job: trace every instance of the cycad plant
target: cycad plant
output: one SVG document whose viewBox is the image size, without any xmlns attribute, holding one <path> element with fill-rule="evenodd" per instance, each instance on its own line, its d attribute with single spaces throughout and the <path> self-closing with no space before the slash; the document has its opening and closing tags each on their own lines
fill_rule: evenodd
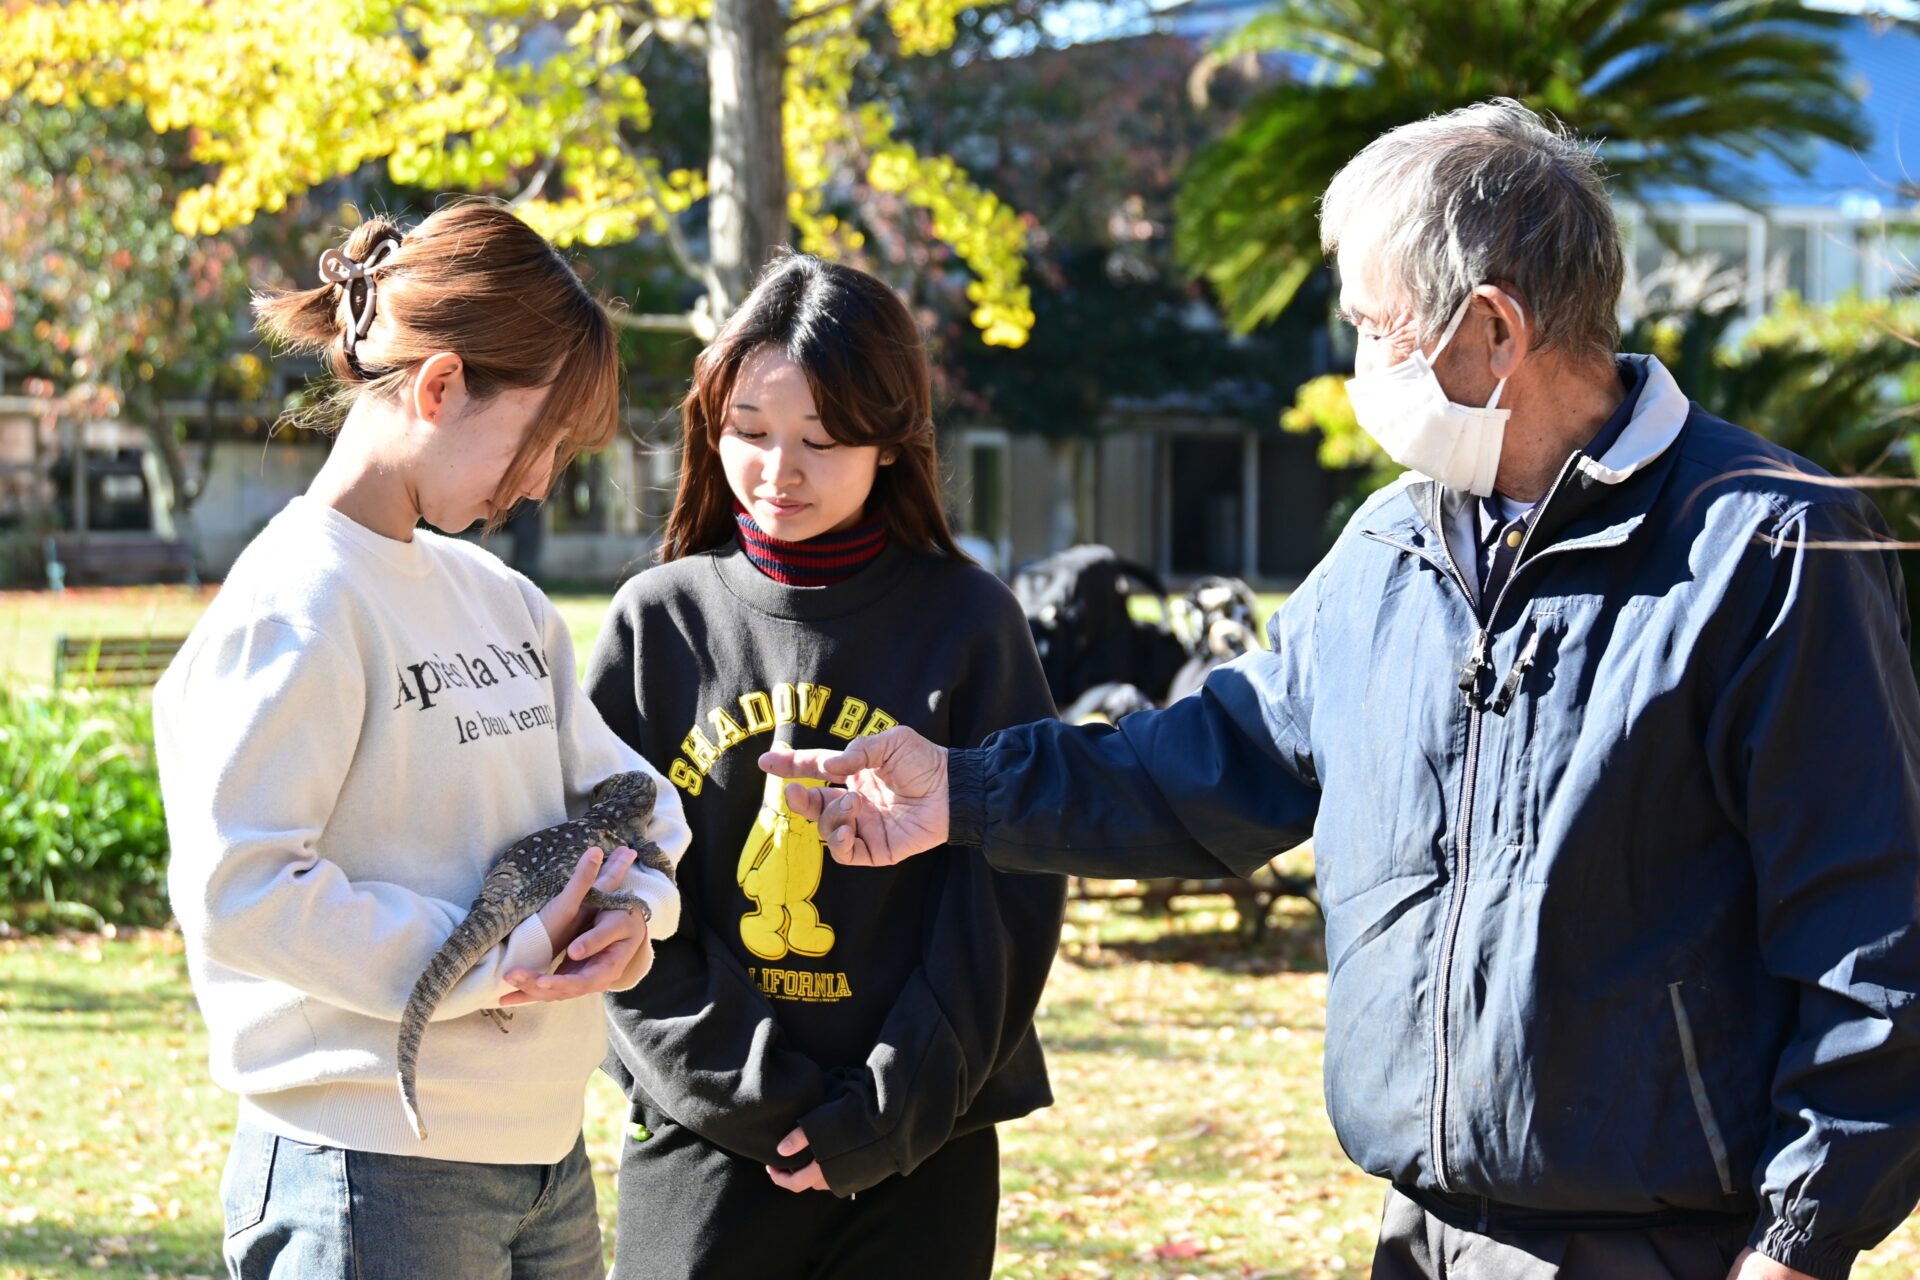
<svg viewBox="0 0 1920 1280">
<path fill-rule="evenodd" d="M 1624 308 L 1635 318 L 1623 334 L 1622 349 L 1658 354 L 1690 396 L 1717 415 L 1753 429 L 1838 476 L 1874 480 L 1915 480 L 1920 428 L 1920 299 L 1866 299 L 1853 294 L 1827 305 L 1810 305 L 1789 292 L 1753 324 L 1741 326 L 1744 277 L 1739 270 L 1718 270 L 1711 259 L 1669 259 L 1637 284 Z M 1882 506 L 1898 538 L 1920 542 L 1920 489 L 1886 493 Z"/>
<path fill-rule="evenodd" d="M 1672 291 L 1651 290 L 1639 301 L 1645 308 L 1624 336 L 1624 348 L 1658 354 L 1693 398 L 1719 416 L 1748 427 L 1866 491 L 1880 509 L 1894 540 L 1910 548 L 1920 545 L 1920 299 L 1864 299 L 1853 295 L 1823 306 L 1809 305 L 1790 293 L 1736 338 L 1729 334 L 1742 313 L 1709 278 L 1701 289 L 1690 288 L 1680 265 Z M 1916 635 L 1920 635 L 1920 549 L 1900 553 Z"/>
<path fill-rule="evenodd" d="M 1767 154 L 1804 170 L 1815 139 L 1864 146 L 1866 135 L 1829 32 L 1854 18 L 1783 0 L 1490 0 L 1466 5 L 1451 0 L 1282 0 L 1229 39 L 1222 55 L 1259 54 L 1285 77 L 1251 102 L 1233 128 L 1198 154 L 1183 177 L 1176 245 L 1184 265 L 1213 284 L 1234 326 L 1246 331 L 1279 314 L 1319 262 L 1317 203 L 1336 170 L 1367 143 L 1392 127 L 1497 96 L 1511 96 L 1602 143 L 1616 193 L 1629 198 L 1667 184 L 1691 187 L 1741 200 L 1741 162 Z"/>
</svg>

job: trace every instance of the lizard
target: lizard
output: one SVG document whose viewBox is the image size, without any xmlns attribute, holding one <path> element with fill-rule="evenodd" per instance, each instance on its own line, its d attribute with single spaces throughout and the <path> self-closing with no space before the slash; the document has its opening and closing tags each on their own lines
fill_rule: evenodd
<svg viewBox="0 0 1920 1280">
<path fill-rule="evenodd" d="M 635 771 L 613 775 L 595 787 L 589 807 L 581 817 L 532 833 L 509 848 L 493 863 L 467 913 L 428 964 L 417 981 L 402 1014 L 397 1053 L 399 1087 L 405 1112 L 417 1136 L 424 1140 L 428 1134 L 419 1113 L 415 1079 L 419 1047 L 432 1012 L 446 993 L 492 948 L 564 889 L 584 852 L 594 846 L 608 852 L 623 846 L 636 850 L 636 862 L 674 878 L 674 863 L 644 833 L 657 799 L 657 782 L 650 773 Z M 651 910 L 643 899 L 629 892 L 611 893 L 589 889 L 584 905 L 595 910 L 639 910 L 651 922 Z M 509 1012 L 495 1008 L 481 1011 L 505 1032 Z"/>
</svg>

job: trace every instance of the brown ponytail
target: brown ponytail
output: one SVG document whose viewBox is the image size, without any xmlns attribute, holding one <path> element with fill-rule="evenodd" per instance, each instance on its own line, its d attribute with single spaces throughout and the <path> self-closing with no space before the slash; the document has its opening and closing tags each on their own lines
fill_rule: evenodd
<svg viewBox="0 0 1920 1280">
<path fill-rule="evenodd" d="M 406 233 L 391 218 L 373 217 L 354 229 L 341 249 L 352 263 L 366 263 L 385 240 L 398 245 L 359 281 L 257 295 L 252 303 L 260 328 L 277 346 L 322 357 L 337 387 L 302 425 L 338 421 L 362 395 L 396 400 L 421 362 L 444 350 L 461 356 L 468 393 L 481 402 L 505 390 L 551 386 L 541 412 L 501 483 L 493 528 L 503 521 L 523 476 L 559 444 L 553 474 L 556 479 L 577 453 L 606 447 L 617 433 L 620 371 L 614 325 L 568 264 L 547 242 L 501 204 L 469 199 L 443 207 Z M 374 326 L 349 352 L 348 332 L 368 281 L 373 291 Z"/>
<path fill-rule="evenodd" d="M 718 454 L 717 441 L 740 369 L 763 344 L 780 350 L 804 372 L 826 433 L 841 444 L 895 449 L 896 462 L 878 469 L 867 510 L 883 516 L 893 542 L 967 561 L 953 539 L 943 506 L 931 408 L 931 378 L 923 337 L 907 308 L 884 282 L 856 268 L 791 253 L 770 263 L 746 300 L 696 360 L 691 390 L 682 404 L 683 446 L 679 488 L 665 527 L 660 556 L 669 561 L 724 545 L 735 533 L 732 498 Z"/>
</svg>

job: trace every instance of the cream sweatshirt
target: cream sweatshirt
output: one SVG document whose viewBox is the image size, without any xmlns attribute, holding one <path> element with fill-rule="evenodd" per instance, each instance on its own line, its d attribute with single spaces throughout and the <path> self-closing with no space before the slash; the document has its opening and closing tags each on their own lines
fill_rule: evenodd
<svg viewBox="0 0 1920 1280">
<path fill-rule="evenodd" d="M 506 1035 L 478 1012 L 500 1005 L 510 968 L 548 969 L 555 952 L 537 917 L 530 918 L 454 987 L 436 1010 L 421 1051 L 417 1084 L 430 1139 L 415 1138 L 398 1101 L 395 1054 L 399 1017 L 417 977 L 463 915 L 497 855 L 527 834 L 581 814 L 593 787 L 610 774 L 651 767 L 614 735 L 578 688 L 572 641 L 555 608 L 533 584 L 481 548 L 422 529 L 399 543 L 303 496 L 290 503 L 247 548 L 154 693 L 156 744 L 172 849 L 168 883 L 198 1001 L 210 1031 L 213 1078 L 240 1095 L 242 1112 L 270 1130 L 308 1143 L 470 1162 L 556 1163 L 581 1129 L 585 1085 L 607 1050 L 600 996 L 516 1006 Z M 625 884 L 651 905 L 651 939 L 672 935 L 679 921 L 680 895 L 668 876 L 636 867 Z M 663 782 L 649 834 L 676 863 L 689 842 L 677 789 Z M 651 940 L 622 977 L 622 989 L 637 983 L 652 962 Z"/>
</svg>

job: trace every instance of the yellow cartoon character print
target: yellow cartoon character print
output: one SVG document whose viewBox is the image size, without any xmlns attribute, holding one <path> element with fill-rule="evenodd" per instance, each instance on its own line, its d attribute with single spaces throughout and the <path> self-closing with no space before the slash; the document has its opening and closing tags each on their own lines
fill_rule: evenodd
<svg viewBox="0 0 1920 1280">
<path fill-rule="evenodd" d="M 740 919 L 741 941 L 754 956 L 777 961 L 790 953 L 811 957 L 827 955 L 834 943 L 834 930 L 822 922 L 811 897 L 819 888 L 826 851 L 815 823 L 791 812 L 784 798 L 785 780 L 769 775 L 759 814 L 742 850 L 736 872 L 737 883 L 755 908 Z M 798 780 L 810 785 L 822 785 L 815 780 Z"/>
</svg>

